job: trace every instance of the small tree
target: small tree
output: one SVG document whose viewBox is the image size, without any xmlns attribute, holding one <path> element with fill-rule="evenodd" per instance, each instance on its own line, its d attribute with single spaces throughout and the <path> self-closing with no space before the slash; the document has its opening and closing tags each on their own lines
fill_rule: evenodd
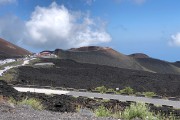
<svg viewBox="0 0 180 120">
<path fill-rule="evenodd" d="M 106 90 L 108 91 L 106 92 L 114 92 L 114 89 L 110 88 Z"/>
</svg>

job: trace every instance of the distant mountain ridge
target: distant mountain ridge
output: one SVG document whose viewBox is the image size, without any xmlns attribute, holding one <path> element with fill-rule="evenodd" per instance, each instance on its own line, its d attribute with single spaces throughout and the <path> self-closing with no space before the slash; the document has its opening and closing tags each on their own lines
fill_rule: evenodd
<svg viewBox="0 0 180 120">
<path fill-rule="evenodd" d="M 178 63 L 172 63 L 165 61 L 160 60 L 152 58 L 145 54 L 141 53 L 137 53 L 129 55 L 125 55 L 116 51 L 111 48 L 107 47 L 91 46 L 86 46 L 84 47 L 67 49 L 69 50 L 56 49 L 54 52 L 60 59 L 68 59 L 76 61 L 76 62 L 85 63 L 95 64 L 104 65 L 121 68 L 137 70 L 146 71 L 155 73 L 174 74 L 180 74 L 180 68 Z"/>
<path fill-rule="evenodd" d="M 129 57 L 138 58 L 151 58 L 147 55 L 142 53 L 135 53 L 128 56 L 131 56 Z"/>
<path fill-rule="evenodd" d="M 1 38 L 0 39 L 0 57 L 6 57 L 17 56 L 28 55 L 32 53 L 30 52 L 25 49 L 11 43 Z"/>
<path fill-rule="evenodd" d="M 57 49 L 55 50 L 55 54 L 59 56 L 60 59 L 69 59 L 82 63 L 88 63 L 93 64 L 106 65 L 116 67 L 131 69 L 143 70 L 143 69 L 134 59 L 134 58 L 129 57 L 114 50 L 110 48 L 104 47 L 89 46 L 87 47 L 75 48 L 67 50 Z"/>
</svg>

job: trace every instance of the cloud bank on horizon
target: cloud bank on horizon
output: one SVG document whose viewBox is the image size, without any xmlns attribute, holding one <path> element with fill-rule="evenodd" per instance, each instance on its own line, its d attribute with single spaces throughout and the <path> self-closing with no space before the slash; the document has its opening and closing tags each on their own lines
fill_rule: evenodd
<svg viewBox="0 0 180 120">
<path fill-rule="evenodd" d="M 37 6 L 33 12 L 32 12 L 30 20 L 26 21 L 22 21 L 18 18 L 15 16 L 7 16 L 0 19 L 0 35 L 8 39 L 23 43 L 24 44 L 29 45 L 38 48 L 47 49 L 64 48 L 64 49 L 72 47 L 77 47 L 89 45 L 96 45 L 100 43 L 104 43 L 109 42 L 111 41 L 111 37 L 110 35 L 106 30 L 106 26 L 104 21 L 97 19 L 89 17 L 91 16 L 87 13 L 85 13 L 73 11 L 69 11 L 65 6 L 61 5 L 60 6 L 55 3 L 57 2 L 53 2 L 49 7 L 43 7 Z M 13 31 L 16 30 L 16 32 Z"/>
</svg>

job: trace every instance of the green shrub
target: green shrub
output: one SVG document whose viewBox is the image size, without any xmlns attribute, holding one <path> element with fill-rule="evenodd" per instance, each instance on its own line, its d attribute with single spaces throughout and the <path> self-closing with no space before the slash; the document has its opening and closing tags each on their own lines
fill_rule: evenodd
<svg viewBox="0 0 180 120">
<path fill-rule="evenodd" d="M 142 93 L 140 92 L 136 92 L 135 95 L 142 95 Z"/>
<path fill-rule="evenodd" d="M 38 110 L 42 110 L 43 108 L 43 106 L 39 100 L 34 98 L 28 98 L 30 99 L 25 99 L 17 103 L 20 105 L 28 105 L 32 107 L 34 109 Z"/>
<path fill-rule="evenodd" d="M 151 97 L 157 95 L 153 92 L 144 92 L 143 94 L 147 97 Z"/>
<path fill-rule="evenodd" d="M 124 89 L 120 90 L 120 93 L 133 94 L 134 92 L 134 90 L 130 87 L 125 87 Z"/>
<path fill-rule="evenodd" d="M 122 111 L 115 111 L 114 115 L 113 113 L 113 118 L 115 118 L 120 119 L 118 118 L 122 119 Z"/>
<path fill-rule="evenodd" d="M 116 94 L 121 94 L 121 93 L 120 89 L 119 91 L 115 91 Z"/>
<path fill-rule="evenodd" d="M 126 108 L 122 111 L 117 110 L 113 112 L 111 112 L 113 111 L 106 108 L 103 106 L 97 107 L 99 108 L 95 110 L 95 113 L 97 117 L 109 117 L 111 116 L 115 118 L 127 120 L 132 120 L 136 118 L 138 118 L 144 120 L 176 120 L 180 118 L 178 116 L 178 118 L 176 117 L 172 114 L 168 115 L 170 116 L 164 115 L 162 115 L 159 110 L 159 113 L 157 114 L 153 113 L 155 112 L 150 112 L 149 106 L 144 103 L 133 103 L 130 105 L 131 106 Z"/>
<path fill-rule="evenodd" d="M 107 90 L 108 89 L 104 86 L 100 86 L 102 87 L 96 87 L 95 90 L 102 92 L 100 93 L 105 93 Z"/>
<path fill-rule="evenodd" d="M 99 106 L 98 109 L 95 110 L 95 115 L 98 117 L 107 117 L 111 116 L 111 111 L 106 108 L 103 106 Z"/>
<path fill-rule="evenodd" d="M 132 103 L 129 108 L 128 106 L 122 113 L 122 118 L 129 120 L 136 118 L 140 118 L 144 120 L 156 120 L 158 119 L 156 116 L 155 118 L 153 113 L 149 111 L 149 108 L 146 104 L 142 103 L 135 103 L 137 104 Z"/>
<path fill-rule="evenodd" d="M 105 92 L 114 92 L 114 89 L 110 88 Z"/>
<path fill-rule="evenodd" d="M 16 105 L 28 105 L 32 107 L 34 109 L 39 110 L 43 110 L 44 109 L 43 105 L 42 105 L 40 100 L 33 98 L 26 99 L 28 98 L 26 98 L 20 101 L 16 100 L 12 97 L 10 97 L 9 99 L 8 97 L 8 102 L 11 103 L 15 104 Z"/>
</svg>

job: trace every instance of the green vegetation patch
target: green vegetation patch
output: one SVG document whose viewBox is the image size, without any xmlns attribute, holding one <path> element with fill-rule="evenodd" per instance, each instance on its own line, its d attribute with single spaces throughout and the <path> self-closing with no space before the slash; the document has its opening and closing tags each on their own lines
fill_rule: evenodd
<svg viewBox="0 0 180 120">
<path fill-rule="evenodd" d="M 101 93 L 112 92 L 113 92 L 117 94 L 126 94 L 133 95 L 131 94 L 141 95 L 145 95 L 147 97 L 151 97 L 157 95 L 156 93 L 152 92 L 146 92 L 140 93 L 142 92 L 136 92 L 135 94 L 135 90 L 133 88 L 129 87 L 125 87 L 125 88 L 121 90 L 116 90 L 115 92 L 115 90 L 111 88 L 107 88 L 104 86 L 99 86 L 101 87 L 97 87 L 93 90 L 98 91 Z"/>
<path fill-rule="evenodd" d="M 108 89 L 104 86 L 99 86 L 101 87 L 96 87 L 95 89 L 96 91 L 100 91 L 101 93 L 105 93 L 107 90 Z"/>
<path fill-rule="evenodd" d="M 134 90 L 130 87 L 125 87 L 124 89 L 117 91 L 115 91 L 115 90 L 111 88 L 107 88 L 104 86 L 99 86 L 101 87 L 96 87 L 95 89 L 96 91 L 100 91 L 101 93 L 112 92 L 116 92 L 118 94 L 126 93 L 127 94 L 134 94 Z"/>
<path fill-rule="evenodd" d="M 15 80 L 15 79 L 17 75 L 17 69 L 15 68 L 13 68 L 7 71 L 1 76 L 0 75 L 0 80 L 3 80 L 7 82 Z"/>
<path fill-rule="evenodd" d="M 120 93 L 133 94 L 134 92 L 134 90 L 130 87 L 126 87 L 118 92 L 120 92 Z"/>
<path fill-rule="evenodd" d="M 107 117 L 112 116 L 112 115 L 111 111 L 106 108 L 103 106 L 99 106 L 95 111 L 95 115 L 98 117 Z"/>
<path fill-rule="evenodd" d="M 172 114 L 168 116 L 163 115 L 159 113 L 160 114 L 156 114 L 153 112 L 151 112 L 149 106 L 144 103 L 133 103 L 128 107 L 127 107 L 122 111 L 118 111 L 118 110 L 113 113 L 112 110 L 105 108 L 107 107 L 101 106 L 100 106 L 94 111 L 96 116 L 99 117 L 112 117 L 120 119 L 128 120 L 132 120 L 138 118 L 136 119 L 149 120 L 177 120 L 177 118 L 173 115 Z"/>
<path fill-rule="evenodd" d="M 30 106 L 34 109 L 39 110 L 43 110 L 44 109 L 42 103 L 41 105 L 41 101 L 37 99 L 33 98 L 28 98 L 30 99 L 25 99 L 19 102 L 18 104 L 21 105 L 29 105 Z"/>
<path fill-rule="evenodd" d="M 157 96 L 156 95 L 156 93 L 152 92 L 143 92 L 143 94 L 147 97 Z"/>
<path fill-rule="evenodd" d="M 133 103 L 129 106 L 131 107 L 128 107 L 123 111 L 121 115 L 122 115 L 122 118 L 124 118 L 128 120 L 130 120 L 134 118 L 140 118 L 144 120 L 157 120 L 157 117 L 155 117 L 154 113 L 150 112 L 149 108 L 146 104 L 142 103 Z"/>
<path fill-rule="evenodd" d="M 16 105 L 27 105 L 32 107 L 33 109 L 38 110 L 43 110 L 44 108 L 40 100 L 39 100 L 35 98 L 27 98 L 23 99 L 20 101 L 18 101 L 13 98 L 9 98 L 9 101 L 7 102 L 12 103 Z"/>
</svg>

